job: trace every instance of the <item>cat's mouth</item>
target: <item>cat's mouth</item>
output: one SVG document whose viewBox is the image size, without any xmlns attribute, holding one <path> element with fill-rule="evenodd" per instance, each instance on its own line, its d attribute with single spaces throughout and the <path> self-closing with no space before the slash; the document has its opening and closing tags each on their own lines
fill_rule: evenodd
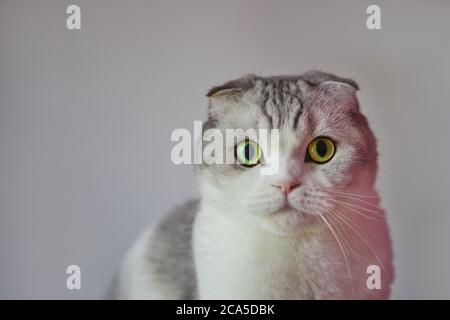
<svg viewBox="0 0 450 320">
<path fill-rule="evenodd" d="M 315 218 L 320 210 L 317 206 L 317 203 L 309 198 L 303 198 L 298 195 L 295 197 L 280 197 L 276 200 L 270 203 L 270 208 L 263 217 L 261 226 L 265 229 L 278 234 L 286 234 L 299 229 L 297 228 L 303 228 L 316 220 Z"/>
<path fill-rule="evenodd" d="M 263 220 L 262 226 L 264 229 L 274 233 L 283 235 L 289 233 L 299 229 L 296 229 L 306 225 L 312 216 L 302 211 L 295 208 L 286 201 L 286 204 L 279 209 L 273 212 L 264 219 Z"/>
<path fill-rule="evenodd" d="M 287 200 L 284 205 L 273 214 L 278 215 L 291 215 L 304 216 L 306 213 L 298 209 L 293 207 Z"/>
<path fill-rule="evenodd" d="M 311 216 L 315 214 L 314 205 L 311 209 L 309 206 L 305 206 L 303 201 L 298 202 L 297 199 L 284 198 L 282 202 L 278 202 L 279 206 L 272 211 L 271 216 L 276 217 L 280 217 L 285 216 L 283 217 L 300 218 L 304 218 L 308 216 Z"/>
<path fill-rule="evenodd" d="M 320 194 L 314 190 L 307 189 L 303 189 L 291 194 L 285 195 L 277 194 L 275 199 L 269 199 L 263 204 L 266 206 L 263 210 L 262 215 L 267 217 L 271 220 L 279 221 L 279 219 L 298 223 L 305 220 L 303 218 L 315 216 L 325 208 L 328 206 L 322 199 L 322 194 Z"/>
<path fill-rule="evenodd" d="M 289 203 L 288 201 L 285 201 L 285 203 L 278 211 L 279 213 L 283 213 L 289 211 L 295 210 Z"/>
</svg>

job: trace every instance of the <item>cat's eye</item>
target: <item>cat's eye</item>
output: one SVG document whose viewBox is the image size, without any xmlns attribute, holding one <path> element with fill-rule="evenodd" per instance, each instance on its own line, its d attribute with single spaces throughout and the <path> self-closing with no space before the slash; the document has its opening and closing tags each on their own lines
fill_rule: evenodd
<svg viewBox="0 0 450 320">
<path fill-rule="evenodd" d="M 305 162 L 312 161 L 316 163 L 321 164 L 325 163 L 331 160 L 335 153 L 336 148 L 335 147 L 335 143 L 330 138 L 324 137 L 318 137 L 309 143 L 307 148 L 307 152 Z"/>
<path fill-rule="evenodd" d="M 262 156 L 262 151 L 259 145 L 255 142 L 251 140 L 247 139 L 236 145 L 235 150 L 235 156 L 239 163 L 240 164 L 247 167 L 251 167 L 255 166 L 259 164 Z"/>
</svg>

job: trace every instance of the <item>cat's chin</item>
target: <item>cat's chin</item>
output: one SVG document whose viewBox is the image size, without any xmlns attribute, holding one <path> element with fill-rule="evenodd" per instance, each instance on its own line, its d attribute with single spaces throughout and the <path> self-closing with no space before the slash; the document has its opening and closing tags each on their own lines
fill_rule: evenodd
<svg viewBox="0 0 450 320">
<path fill-rule="evenodd" d="M 298 232 L 308 226 L 314 220 L 313 214 L 303 212 L 293 208 L 289 206 L 286 206 L 275 212 L 269 214 L 262 217 L 260 225 L 262 229 L 273 233 L 280 234 L 290 234 Z"/>
</svg>

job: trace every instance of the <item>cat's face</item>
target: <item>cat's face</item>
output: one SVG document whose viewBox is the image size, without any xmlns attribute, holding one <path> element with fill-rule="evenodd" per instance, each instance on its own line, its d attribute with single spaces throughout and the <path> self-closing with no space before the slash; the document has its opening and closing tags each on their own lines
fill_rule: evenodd
<svg viewBox="0 0 450 320">
<path fill-rule="evenodd" d="M 224 154 L 237 158 L 235 164 L 202 165 L 199 171 L 202 184 L 203 197 L 212 204 L 220 207 L 222 212 L 231 215 L 244 213 L 253 217 L 261 217 L 265 222 L 269 218 L 272 223 L 287 226 L 296 226 L 304 222 L 307 218 L 324 212 L 326 208 L 333 207 L 333 203 L 328 200 L 331 196 L 329 190 L 345 190 L 355 184 L 373 186 L 376 170 L 376 147 L 375 138 L 369 128 L 365 117 L 360 113 L 355 94 L 357 89 L 356 84 L 351 81 L 322 73 L 311 73 L 298 77 L 282 77 L 270 78 L 246 77 L 215 88 L 210 93 L 210 103 L 209 118 L 204 129 L 215 128 L 225 133 L 225 129 L 279 129 L 278 169 L 275 175 L 261 175 L 261 166 L 265 165 L 264 157 L 272 151 L 260 147 L 255 143 L 248 145 L 246 136 L 240 136 L 235 143 L 226 145 Z M 260 159 L 246 165 L 238 158 L 253 155 Z"/>
</svg>

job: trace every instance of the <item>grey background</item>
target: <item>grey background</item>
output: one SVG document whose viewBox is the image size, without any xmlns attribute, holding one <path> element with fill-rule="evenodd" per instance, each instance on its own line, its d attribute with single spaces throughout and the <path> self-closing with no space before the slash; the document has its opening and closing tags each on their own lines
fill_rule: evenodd
<svg viewBox="0 0 450 320">
<path fill-rule="evenodd" d="M 247 73 L 266 75 L 299 73 L 312 69 L 320 69 L 356 79 L 362 88 L 359 94 L 363 111 L 367 114 L 379 141 L 380 161 L 379 187 L 392 229 L 397 272 L 393 298 L 450 298 L 450 232 L 449 109 L 450 1 L 444 1 L 52 1 L 15 1 L 0 1 L 0 298 L 102 298 L 126 250 L 142 229 L 162 216 L 172 207 L 197 194 L 190 166 L 174 166 L 170 160 L 170 134 L 174 128 L 193 128 L 193 120 L 204 119 L 206 108 L 205 93 L 209 87 Z M 82 291 L 70 291 L 65 288 L 65 269 L 70 264 L 79 264 L 82 270 Z M 65 28 L 66 6 L 77 3 L 82 9 L 82 31 L 70 31 Z M 373 3 L 380 4 L 382 12 L 382 30 L 370 31 L 366 28 L 366 7 Z"/>
</svg>

